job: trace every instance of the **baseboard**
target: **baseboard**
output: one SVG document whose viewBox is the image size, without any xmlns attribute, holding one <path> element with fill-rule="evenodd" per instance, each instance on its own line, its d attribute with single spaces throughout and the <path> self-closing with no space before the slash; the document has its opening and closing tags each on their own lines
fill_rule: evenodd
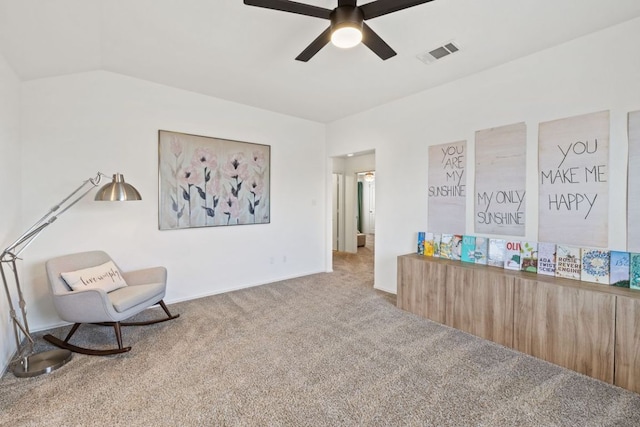
<svg viewBox="0 0 640 427">
<path fill-rule="evenodd" d="M 171 304 L 193 300 L 226 293 L 249 288 L 266 285 L 292 279 L 309 276 L 315 274 L 322 274 L 327 272 L 320 270 L 301 274 L 285 276 L 266 282 L 257 282 L 241 285 L 234 287 L 225 288 L 206 293 L 199 294 L 182 298 L 166 299 L 164 303 Z"/>
<path fill-rule="evenodd" d="M 385 292 L 390 294 L 397 295 L 397 289 L 390 289 L 378 286 L 374 284 L 374 289 Z"/>
</svg>

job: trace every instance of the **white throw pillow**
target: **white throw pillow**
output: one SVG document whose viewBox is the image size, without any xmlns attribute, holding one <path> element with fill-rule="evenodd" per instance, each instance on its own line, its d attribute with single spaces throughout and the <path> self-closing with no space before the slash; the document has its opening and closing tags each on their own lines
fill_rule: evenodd
<svg viewBox="0 0 640 427">
<path fill-rule="evenodd" d="M 110 261 L 101 265 L 85 269 L 65 273 L 61 273 L 61 277 L 73 291 L 77 291 L 87 289 L 102 289 L 108 292 L 127 286 L 122 274 L 112 261 Z"/>
</svg>

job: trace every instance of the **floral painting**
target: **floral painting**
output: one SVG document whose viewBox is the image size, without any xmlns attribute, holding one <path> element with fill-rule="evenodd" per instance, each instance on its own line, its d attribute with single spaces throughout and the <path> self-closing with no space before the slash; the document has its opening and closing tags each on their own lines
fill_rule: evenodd
<svg viewBox="0 0 640 427">
<path fill-rule="evenodd" d="M 164 230 L 198 227 L 221 226 L 247 224 L 262 224 L 270 222 L 270 146 L 265 145 L 159 130 L 159 229 Z"/>
</svg>

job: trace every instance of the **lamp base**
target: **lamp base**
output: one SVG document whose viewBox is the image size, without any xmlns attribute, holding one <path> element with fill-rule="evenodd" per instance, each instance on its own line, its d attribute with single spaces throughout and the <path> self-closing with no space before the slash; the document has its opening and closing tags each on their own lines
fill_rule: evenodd
<svg viewBox="0 0 640 427">
<path fill-rule="evenodd" d="M 34 354 L 27 357 L 27 364 L 22 360 L 16 363 L 13 369 L 13 374 L 17 377 L 33 377 L 52 372 L 67 363 L 72 357 L 72 353 L 67 350 L 52 350 Z"/>
</svg>

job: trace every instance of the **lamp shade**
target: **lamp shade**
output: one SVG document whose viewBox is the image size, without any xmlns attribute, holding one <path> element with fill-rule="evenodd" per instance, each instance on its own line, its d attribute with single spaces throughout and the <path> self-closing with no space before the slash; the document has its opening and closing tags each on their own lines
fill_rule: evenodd
<svg viewBox="0 0 640 427">
<path fill-rule="evenodd" d="M 141 195 L 133 186 L 125 182 L 122 174 L 117 173 L 113 175 L 112 181 L 99 189 L 96 194 L 95 199 L 97 201 L 124 201 L 141 200 Z"/>
</svg>

